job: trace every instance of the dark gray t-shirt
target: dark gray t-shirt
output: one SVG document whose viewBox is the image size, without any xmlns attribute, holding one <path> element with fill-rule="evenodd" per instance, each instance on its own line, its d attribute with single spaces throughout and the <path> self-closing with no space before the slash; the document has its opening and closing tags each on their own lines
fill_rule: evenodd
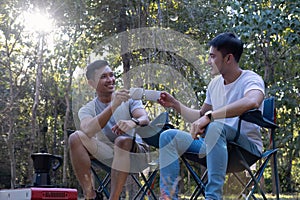
<svg viewBox="0 0 300 200">
<path fill-rule="evenodd" d="M 131 114 L 135 109 L 139 108 L 143 108 L 143 103 L 139 100 L 134 100 L 130 99 L 130 100 L 121 104 L 115 111 L 110 119 L 100 132 L 96 134 L 97 138 L 101 140 L 102 137 L 103 139 L 103 134 L 112 142 L 114 142 L 115 138 L 119 136 L 112 132 L 112 127 L 120 120 L 126 120 L 131 119 Z M 88 117 L 94 117 L 102 112 L 106 107 L 110 105 L 110 103 L 107 104 L 102 102 L 96 97 L 91 101 L 87 103 L 87 104 L 80 108 L 78 114 L 80 121 L 85 118 Z M 132 130 L 127 133 L 129 135 L 133 135 L 134 130 Z"/>
</svg>

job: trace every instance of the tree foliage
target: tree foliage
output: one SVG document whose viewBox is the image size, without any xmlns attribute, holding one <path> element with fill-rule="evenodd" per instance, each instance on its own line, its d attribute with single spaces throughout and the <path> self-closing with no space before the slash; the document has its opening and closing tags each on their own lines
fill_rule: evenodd
<svg viewBox="0 0 300 200">
<path fill-rule="evenodd" d="M 80 91 L 82 82 L 75 79 L 77 69 L 83 69 L 90 60 L 92 53 L 108 60 L 117 71 L 120 78 L 119 86 L 140 86 L 151 89 L 167 90 L 192 106 L 199 107 L 204 100 L 206 85 L 209 76 L 205 68 L 206 48 L 205 44 L 219 33 L 226 31 L 235 32 L 245 42 L 245 52 L 241 61 L 241 68 L 254 70 L 264 78 L 267 90 L 266 96 L 276 96 L 277 123 L 281 126 L 277 133 L 280 149 L 278 154 L 281 186 L 282 192 L 293 192 L 299 188 L 300 180 L 298 176 L 300 163 L 299 156 L 300 99 L 299 90 L 299 45 L 300 23 L 299 2 L 295 0 L 220 1 L 156 0 L 141 1 L 113 0 L 96 1 L 92 0 L 54 0 L 49 1 L 31 0 L 3 0 L 0 5 L 0 51 L 2 58 L 0 62 L 0 89 L 1 93 L 0 102 L 1 163 L 0 188 L 15 187 L 32 184 L 31 153 L 43 150 L 64 156 L 64 167 L 52 175 L 54 184 L 79 188 L 69 163 L 67 138 L 68 130 L 76 128 L 76 116 L 72 116 L 72 110 L 83 103 L 84 97 L 73 95 L 72 90 Z M 22 15 L 25 11 L 38 11 L 51 16 L 56 28 L 42 38 L 40 33 L 27 31 Z M 42 78 L 39 90 L 39 101 L 36 114 L 36 131 L 32 127 L 32 109 L 35 103 L 37 67 L 42 64 Z M 178 128 L 188 130 L 189 126 L 177 114 L 170 110 L 170 118 Z M 152 66 L 151 74 L 160 77 L 167 73 L 174 79 L 164 80 L 164 84 L 154 83 L 146 70 L 148 66 Z M 152 103 L 146 104 L 152 118 L 162 109 Z M 159 30 L 176 32 L 178 37 L 166 38 L 159 34 Z M 137 32 L 132 30 L 152 30 L 152 34 L 144 38 Z M 173 46 L 161 48 L 159 47 L 173 42 Z M 146 44 L 152 48 L 145 48 L 137 44 Z M 45 43 L 44 49 L 40 50 L 40 42 Z M 186 82 L 182 83 L 177 77 L 183 77 Z M 138 74 L 130 73 L 134 70 L 140 70 Z M 189 190 L 182 185 L 182 192 Z M 9 178 L 12 184 L 6 184 Z M 182 53 L 190 51 L 190 55 Z M 191 93 L 187 88 L 193 88 Z"/>
</svg>

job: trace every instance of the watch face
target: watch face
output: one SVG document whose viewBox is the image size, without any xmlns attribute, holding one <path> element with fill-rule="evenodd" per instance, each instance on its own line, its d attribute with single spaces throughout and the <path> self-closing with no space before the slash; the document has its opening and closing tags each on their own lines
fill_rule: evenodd
<svg viewBox="0 0 300 200">
<path fill-rule="evenodd" d="M 137 124 L 135 125 L 139 125 L 139 120 L 135 119 L 137 118 L 132 118 L 132 122 L 133 121 Z"/>
<path fill-rule="evenodd" d="M 212 112 L 213 112 L 211 109 L 210 111 L 208 111 L 205 113 L 206 114 L 204 115 L 208 117 L 210 121 L 214 121 L 212 116 Z"/>
<path fill-rule="evenodd" d="M 205 117 L 206 115 L 211 121 L 212 115 L 212 111 L 208 111 L 205 113 Z"/>
</svg>

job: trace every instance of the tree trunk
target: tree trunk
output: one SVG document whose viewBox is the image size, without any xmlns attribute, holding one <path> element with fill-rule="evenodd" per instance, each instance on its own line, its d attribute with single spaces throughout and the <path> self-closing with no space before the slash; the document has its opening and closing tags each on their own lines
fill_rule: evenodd
<svg viewBox="0 0 300 200">
<path fill-rule="evenodd" d="M 44 35 L 41 35 L 39 39 L 39 43 L 38 62 L 36 76 L 36 82 L 35 91 L 34 102 L 32 108 L 32 116 L 31 120 L 32 128 L 32 133 L 30 139 L 30 153 L 34 152 L 34 148 L 36 144 L 37 146 L 37 151 L 39 151 L 41 138 L 40 135 L 37 120 L 37 112 L 39 103 L 40 93 L 40 87 L 42 83 L 42 67 L 43 63 L 42 63 L 44 47 Z M 32 183 L 33 167 L 33 163 L 31 157 L 28 157 L 28 178 Z M 37 140 L 35 140 L 36 136 L 37 134 Z M 37 142 L 37 144 L 34 143 Z"/>
<path fill-rule="evenodd" d="M 265 57 L 264 60 L 265 69 L 264 72 L 264 80 L 266 83 L 270 83 L 274 82 L 274 65 L 273 67 L 270 57 L 269 46 L 268 44 L 265 48 L 264 46 L 262 50 Z"/>
<path fill-rule="evenodd" d="M 10 159 L 11 178 L 10 184 L 12 189 L 14 189 L 16 185 L 15 181 L 16 179 L 16 163 L 14 151 L 14 144 L 13 140 L 14 136 L 13 135 L 13 131 L 11 130 L 10 129 L 9 134 L 10 135 L 7 141 L 9 157 Z"/>
<path fill-rule="evenodd" d="M 127 52 L 129 51 L 128 46 L 128 34 L 124 32 L 127 30 L 128 26 L 128 22 L 126 14 L 126 8 L 127 2 L 126 0 L 122 0 L 122 5 L 120 10 L 120 14 L 119 23 L 117 27 L 117 31 L 118 33 L 122 33 L 120 38 L 121 46 L 121 54 L 123 66 L 123 76 L 124 88 L 130 89 L 130 80 L 129 73 L 128 73 L 130 69 L 130 54 Z M 134 185 L 130 178 L 127 178 L 126 185 L 126 187 L 124 187 L 126 190 L 130 200 L 130 197 L 133 197 L 136 190 L 136 188 L 134 188 Z"/>
<path fill-rule="evenodd" d="M 63 164 L 63 185 L 66 185 L 67 183 L 67 176 L 68 154 L 68 137 L 67 128 L 69 119 L 70 109 L 70 101 L 69 94 L 68 92 L 65 96 L 66 105 L 67 105 L 65 114 L 64 127 L 64 139 L 65 143 L 64 147 Z"/>
<path fill-rule="evenodd" d="M 70 109 L 70 97 L 71 89 L 73 74 L 72 63 L 70 59 L 68 65 L 69 76 L 69 80 L 68 85 L 65 91 L 65 96 L 66 108 L 64 124 L 64 139 L 65 143 L 64 148 L 64 152 L 63 171 L 63 184 L 66 185 L 67 183 L 67 175 L 68 159 L 68 132 L 67 132 L 69 121 L 71 107 Z M 72 46 L 70 49 L 69 53 L 71 53 Z M 70 58 L 71 60 L 71 55 Z"/>
<path fill-rule="evenodd" d="M 66 185 L 67 183 L 67 167 L 69 162 L 68 161 L 68 133 L 67 131 L 69 122 L 70 110 L 70 98 L 72 81 L 73 75 L 72 62 L 71 58 L 72 60 L 71 52 L 72 54 L 72 45 L 70 45 L 68 55 L 69 53 L 68 60 L 68 66 L 69 78 L 67 86 L 65 90 L 65 99 L 66 107 L 64 125 L 64 139 L 65 143 L 64 148 L 64 153 L 63 158 L 64 156 L 63 165 L 63 184 Z M 74 42 L 76 41 L 76 31 L 75 33 Z"/>
<path fill-rule="evenodd" d="M 126 32 L 128 25 L 126 13 L 126 0 L 123 0 L 122 2 L 122 6 L 120 10 L 120 22 L 117 29 L 118 33 L 122 33 L 120 38 L 121 46 L 121 54 L 123 66 L 124 73 L 123 74 L 124 88 L 130 89 L 130 80 L 129 73 L 128 73 L 130 69 L 130 54 L 127 52 L 129 51 L 128 46 L 128 35 Z"/>
<path fill-rule="evenodd" d="M 67 132 L 68 127 L 70 114 L 71 110 L 70 105 L 70 99 L 71 89 L 73 77 L 73 73 L 75 68 L 73 70 L 72 65 L 72 51 L 73 47 L 72 42 L 69 47 L 68 58 L 68 69 L 69 77 L 68 81 L 67 86 L 65 89 L 65 96 L 66 110 L 65 114 L 64 127 L 63 126 L 64 132 L 64 140 L 65 146 L 64 144 L 63 167 L 63 184 L 66 185 L 67 183 L 67 170 L 69 162 L 68 161 L 68 154 L 69 156 L 68 147 L 68 130 Z M 77 24 L 77 26 L 73 36 L 73 43 L 76 43 L 78 36 L 79 24 Z"/>
<path fill-rule="evenodd" d="M 15 147 L 14 142 L 14 133 L 13 129 L 14 123 L 13 110 L 14 99 L 13 80 L 12 73 L 11 69 L 9 69 L 10 85 L 10 93 L 9 112 L 8 116 L 9 126 L 7 143 L 9 156 L 10 160 L 11 174 L 11 187 L 12 189 L 15 188 L 16 182 L 15 184 L 16 176 L 16 164 L 14 150 Z"/>
</svg>

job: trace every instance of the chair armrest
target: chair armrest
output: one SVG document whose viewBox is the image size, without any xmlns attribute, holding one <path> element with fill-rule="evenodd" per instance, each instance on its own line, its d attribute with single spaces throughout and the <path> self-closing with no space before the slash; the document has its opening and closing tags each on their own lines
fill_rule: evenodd
<svg viewBox="0 0 300 200">
<path fill-rule="evenodd" d="M 152 121 L 151 121 L 149 125 L 142 127 L 140 127 L 136 128 L 136 131 L 141 138 L 142 138 L 145 143 L 151 146 L 158 148 L 159 146 L 159 141 L 160 133 L 168 129 L 174 128 L 173 125 L 169 124 L 168 115 L 168 113 L 167 112 L 163 112 Z"/>
<path fill-rule="evenodd" d="M 269 120 L 264 117 L 263 116 L 261 111 L 257 109 L 254 109 L 252 110 L 247 111 L 240 116 L 240 119 L 245 121 L 253 123 L 265 128 L 269 128 L 273 129 L 278 128 L 280 127 L 273 122 Z"/>
</svg>

